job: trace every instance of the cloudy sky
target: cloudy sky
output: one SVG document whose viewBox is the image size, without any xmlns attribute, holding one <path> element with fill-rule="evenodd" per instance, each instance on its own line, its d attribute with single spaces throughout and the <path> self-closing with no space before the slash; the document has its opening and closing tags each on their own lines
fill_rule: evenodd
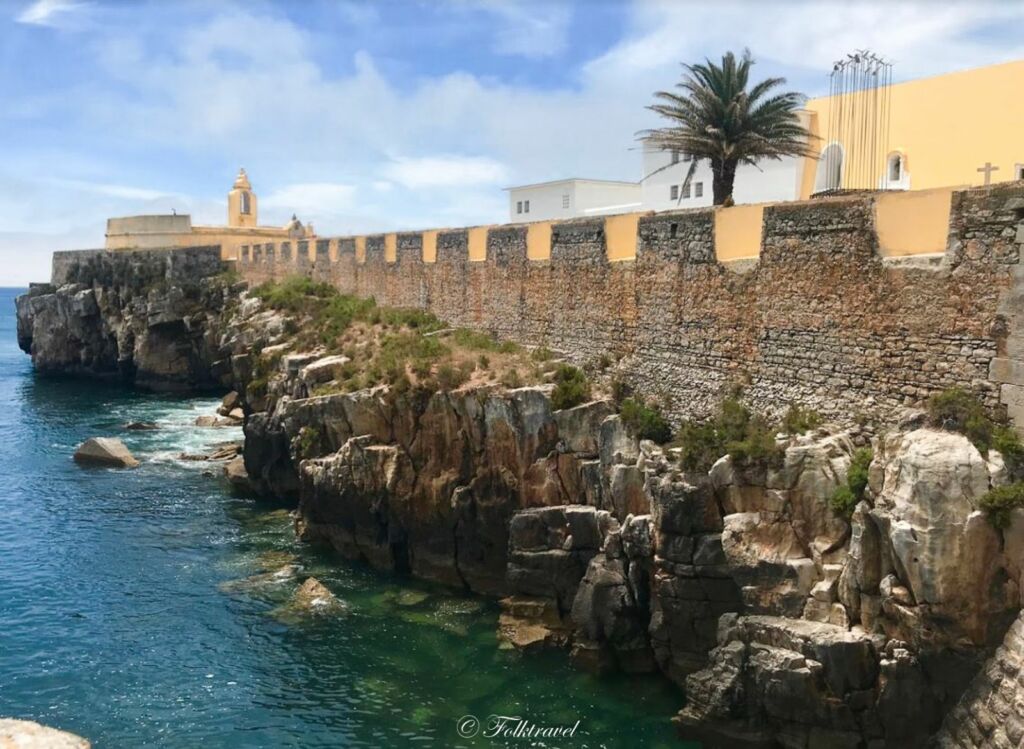
<svg viewBox="0 0 1024 749">
<path fill-rule="evenodd" d="M 326 234 L 482 223 L 506 219 L 505 185 L 573 176 L 639 179 L 635 132 L 654 123 L 644 108 L 652 91 L 675 83 L 680 63 L 750 47 L 760 75 L 785 75 L 792 87 L 813 96 L 825 92 L 831 61 L 848 51 L 866 46 L 893 59 L 899 80 L 1024 57 L 1024 3 L 703 2 L 630 0 L 280 0 L 0 0 L 0 286 L 48 278 L 49 253 L 54 249 L 101 246 L 106 216 L 189 211 L 195 223 L 223 223 L 226 193 L 239 166 L 246 166 L 260 200 L 260 223 L 283 224 L 293 211 Z"/>
</svg>

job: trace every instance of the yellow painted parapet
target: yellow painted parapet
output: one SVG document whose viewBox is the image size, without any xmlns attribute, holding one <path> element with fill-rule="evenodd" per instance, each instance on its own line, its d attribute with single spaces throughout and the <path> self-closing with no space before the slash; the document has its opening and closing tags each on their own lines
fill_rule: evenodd
<svg viewBox="0 0 1024 749">
<path fill-rule="evenodd" d="M 422 232 L 422 253 L 423 261 L 427 263 L 432 263 L 436 262 L 437 246 L 437 230 L 430 230 Z"/>
<path fill-rule="evenodd" d="M 526 241 L 527 249 L 527 259 L 541 261 L 550 259 L 551 253 L 552 222 L 548 221 L 528 224 Z"/>
<path fill-rule="evenodd" d="M 942 253 L 946 250 L 953 188 L 938 188 L 931 190 L 880 193 L 875 200 L 875 222 L 880 252 L 885 257 L 906 256 L 924 254 Z"/>
<path fill-rule="evenodd" d="M 604 226 L 607 260 L 611 262 L 635 259 L 637 251 L 639 218 L 647 213 L 631 213 L 610 216 L 606 217 Z"/>
<path fill-rule="evenodd" d="M 355 251 L 356 261 L 359 265 L 365 263 L 366 259 L 366 236 L 357 236 L 355 239 Z"/>
<path fill-rule="evenodd" d="M 384 238 L 384 252 L 385 262 L 390 263 L 395 263 L 397 260 L 397 235 L 394 233 L 387 233 Z"/>
<path fill-rule="evenodd" d="M 487 239 L 489 227 L 472 227 L 467 230 L 468 238 L 468 260 L 472 262 L 486 261 L 486 255 Z"/>
<path fill-rule="evenodd" d="M 763 225 L 764 204 L 750 204 L 715 209 L 714 222 L 715 254 L 718 262 L 726 262 L 735 260 L 757 258 L 760 254 Z"/>
</svg>

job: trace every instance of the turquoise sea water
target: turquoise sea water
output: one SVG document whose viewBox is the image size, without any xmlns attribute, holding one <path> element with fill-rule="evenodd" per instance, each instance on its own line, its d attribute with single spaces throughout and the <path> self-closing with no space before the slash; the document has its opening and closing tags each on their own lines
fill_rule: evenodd
<svg viewBox="0 0 1024 749">
<path fill-rule="evenodd" d="M 596 678 L 574 671 L 560 651 L 527 656 L 497 649 L 495 604 L 377 573 L 295 542 L 286 509 L 232 496 L 215 465 L 177 460 L 177 455 L 241 436 L 238 429 L 204 429 L 191 426 L 195 416 L 212 412 L 217 400 L 147 395 L 94 383 L 36 378 L 16 344 L 12 289 L 0 289 L 0 715 L 32 719 L 84 735 L 99 749 L 119 747 L 404 747 L 409 746 L 678 747 L 668 719 L 683 703 L 679 691 L 659 678 Z M 571 739 L 461 738 L 456 728 L 460 716 L 516 715 L 539 725 L 580 725 Z M 74 447 L 89 436 L 119 435 L 144 463 L 136 470 L 84 469 L 70 460 Z M 309 616 L 287 608 L 291 593 L 312 573 L 346 603 L 345 614 Z M 127 433 L 120 426 L 131 420 L 157 420 L 161 430 Z"/>
</svg>

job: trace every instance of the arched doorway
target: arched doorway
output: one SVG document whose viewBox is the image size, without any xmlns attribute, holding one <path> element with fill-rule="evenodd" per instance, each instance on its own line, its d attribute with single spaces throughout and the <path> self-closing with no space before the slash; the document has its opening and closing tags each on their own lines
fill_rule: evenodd
<svg viewBox="0 0 1024 749">
<path fill-rule="evenodd" d="M 823 150 L 819 158 L 815 183 L 815 193 L 838 190 L 842 184 L 844 153 L 843 147 L 838 143 L 831 143 Z"/>
</svg>

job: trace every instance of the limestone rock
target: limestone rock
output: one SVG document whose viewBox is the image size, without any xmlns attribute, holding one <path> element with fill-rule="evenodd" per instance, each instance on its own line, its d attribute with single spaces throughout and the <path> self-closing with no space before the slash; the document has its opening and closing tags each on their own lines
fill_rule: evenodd
<svg viewBox="0 0 1024 749">
<path fill-rule="evenodd" d="M 570 408 L 553 412 L 558 428 L 558 435 L 566 450 L 586 456 L 597 456 L 599 449 L 599 439 L 602 422 L 613 413 L 614 409 L 609 401 L 594 401 Z"/>
<path fill-rule="evenodd" d="M 297 609 L 306 611 L 310 613 L 329 613 L 341 611 L 345 607 L 342 603 L 330 590 L 314 577 L 310 577 L 302 584 L 292 597 L 292 604 Z"/>
<path fill-rule="evenodd" d="M 31 721 L 6 718 L 0 718 L 0 747 L 7 749 L 90 749 L 91 743 L 83 738 L 67 732 L 44 726 L 38 723 Z"/>
<path fill-rule="evenodd" d="M 239 393 L 233 390 L 223 397 L 221 404 L 217 409 L 217 413 L 222 416 L 227 416 L 237 409 L 241 408 L 241 399 Z"/>
<path fill-rule="evenodd" d="M 226 478 L 234 489 L 241 492 L 249 492 L 253 491 L 253 486 L 246 471 L 243 456 L 238 456 L 227 462 L 224 466 L 223 471 Z"/>
<path fill-rule="evenodd" d="M 120 439 L 107 437 L 89 438 L 75 449 L 74 460 L 79 463 L 116 467 L 135 467 L 139 465 L 139 461 L 134 457 Z"/>
</svg>

